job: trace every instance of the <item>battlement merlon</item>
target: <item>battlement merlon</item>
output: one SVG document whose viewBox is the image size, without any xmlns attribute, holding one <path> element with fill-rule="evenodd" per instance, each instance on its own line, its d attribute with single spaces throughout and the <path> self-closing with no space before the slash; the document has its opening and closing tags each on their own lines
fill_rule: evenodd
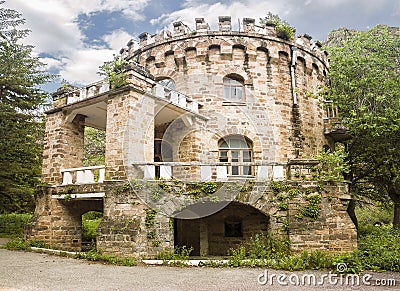
<svg viewBox="0 0 400 291">
<path fill-rule="evenodd" d="M 289 43 L 297 46 L 301 49 L 306 50 L 322 60 L 322 61 L 327 62 L 327 52 L 321 49 L 321 43 L 318 41 L 312 41 L 312 37 L 306 34 L 298 36 L 293 40 L 289 41 L 279 38 L 276 29 L 276 25 L 272 23 L 267 23 L 264 25 L 257 25 L 254 18 L 243 18 L 240 26 L 239 31 L 232 30 L 231 16 L 219 16 L 218 21 L 219 31 L 212 31 L 209 25 L 204 18 L 195 18 L 195 30 L 191 30 L 188 25 L 184 24 L 181 20 L 173 23 L 173 33 L 167 30 L 163 30 L 157 34 L 149 34 L 148 32 L 144 32 L 139 35 L 139 49 L 137 50 L 133 49 L 132 41 L 128 42 L 128 49 L 122 49 L 126 52 L 134 53 L 134 51 L 140 51 L 149 46 L 185 37 L 195 37 L 199 35 L 215 35 L 226 34 L 242 36 L 254 36 L 254 37 L 270 39 L 279 42 Z"/>
</svg>

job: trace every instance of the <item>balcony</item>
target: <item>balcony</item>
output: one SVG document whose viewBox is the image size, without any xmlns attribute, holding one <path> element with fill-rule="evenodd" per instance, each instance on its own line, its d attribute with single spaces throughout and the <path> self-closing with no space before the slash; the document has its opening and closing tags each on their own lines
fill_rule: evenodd
<svg viewBox="0 0 400 291">
<path fill-rule="evenodd" d="M 348 134 L 347 127 L 342 124 L 339 119 L 338 114 L 338 107 L 334 106 L 332 101 L 324 101 L 324 105 L 326 114 L 323 120 L 324 122 L 324 134 L 329 137 L 334 141 L 337 142 L 341 142 L 349 139 L 352 137 Z"/>
</svg>

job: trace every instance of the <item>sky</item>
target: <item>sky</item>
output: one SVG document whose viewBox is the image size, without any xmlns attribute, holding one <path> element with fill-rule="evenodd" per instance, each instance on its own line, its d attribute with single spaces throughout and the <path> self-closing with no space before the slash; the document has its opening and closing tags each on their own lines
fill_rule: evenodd
<svg viewBox="0 0 400 291">
<path fill-rule="evenodd" d="M 186 0 L 182 1 L 172 0 L 78 0 L 7 0 L 2 6 L 16 10 L 21 13 L 26 22 L 25 26 L 32 31 L 24 42 L 35 46 L 34 52 L 45 64 L 48 71 L 59 76 L 50 84 L 46 84 L 43 89 L 50 92 L 56 90 L 62 80 L 78 86 L 91 83 L 101 79 L 97 73 L 104 62 L 112 60 L 114 55 L 132 39 L 136 41 L 139 34 L 146 31 L 152 35 L 166 28 L 172 30 L 172 23 L 180 20 L 194 29 L 194 18 L 203 17 L 210 25 L 212 30 L 218 30 L 218 16 L 227 15 L 232 17 L 233 30 L 237 30 L 239 19 L 249 17 L 258 20 L 269 12 L 277 14 L 295 28 L 297 35 L 308 33 L 315 40 L 325 40 L 330 31 L 343 27 L 360 30 L 366 30 L 377 24 L 385 24 L 391 26 L 400 26 L 400 0 L 239 0 L 223 0 L 219 1 L 209 0 Z"/>
</svg>

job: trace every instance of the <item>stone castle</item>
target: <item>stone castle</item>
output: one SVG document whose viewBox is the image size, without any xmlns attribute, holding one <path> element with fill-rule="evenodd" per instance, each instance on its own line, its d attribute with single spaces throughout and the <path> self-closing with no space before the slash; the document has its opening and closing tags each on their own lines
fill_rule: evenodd
<svg viewBox="0 0 400 291">
<path fill-rule="evenodd" d="M 36 194 L 37 205 L 33 219 L 26 229 L 26 237 L 40 239 L 60 249 L 81 250 L 82 214 L 92 210 L 101 211 L 104 217 L 97 231 L 96 247 L 105 253 L 119 256 L 150 257 L 178 246 L 193 246 L 193 255 L 226 255 L 229 249 L 246 241 L 256 234 L 271 232 L 289 237 L 295 251 L 319 249 L 334 252 L 352 251 L 356 246 L 356 230 L 345 209 L 350 197 L 347 184 L 343 182 L 321 182 L 316 179 L 317 161 L 309 158 L 323 148 L 333 148 L 335 142 L 345 138 L 345 133 L 337 122 L 337 111 L 324 106 L 324 101 L 316 93 L 326 81 L 328 58 L 318 42 L 312 42 L 310 36 L 304 35 L 289 41 L 277 37 L 276 27 L 270 23 L 260 28 L 251 17 L 242 19 L 241 31 L 232 31 L 231 17 L 219 17 L 219 31 L 211 31 L 204 18 L 195 18 L 195 31 L 181 22 L 174 22 L 172 32 L 165 30 L 155 36 L 142 32 L 138 48 L 131 40 L 116 58 L 125 66 L 122 73 L 124 83 L 117 85 L 107 80 L 79 88 L 63 87 L 53 94 L 54 107 L 46 113 L 46 129 L 43 159 L 42 181 L 48 184 L 39 188 Z M 102 130 L 106 133 L 105 165 L 82 167 L 85 125 Z"/>
</svg>

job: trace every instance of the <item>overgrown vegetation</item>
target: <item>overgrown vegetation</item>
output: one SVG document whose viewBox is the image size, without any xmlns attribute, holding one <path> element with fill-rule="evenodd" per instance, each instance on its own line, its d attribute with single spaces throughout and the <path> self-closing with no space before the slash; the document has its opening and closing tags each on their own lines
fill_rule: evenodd
<svg viewBox="0 0 400 291">
<path fill-rule="evenodd" d="M 351 189 L 355 198 L 362 199 L 368 198 L 377 201 L 392 201 L 394 210 L 393 215 L 393 226 L 400 228 L 400 137 L 399 133 L 400 123 L 400 104 L 399 100 L 400 88 L 400 67 L 399 63 L 400 47 L 400 30 L 382 25 L 378 25 L 369 30 L 360 32 L 343 33 L 343 41 L 331 41 L 327 47 L 330 59 L 330 65 L 329 78 L 331 86 L 323 91 L 324 99 L 333 101 L 333 105 L 338 107 L 340 121 L 346 126 L 351 137 L 345 144 L 348 151 L 348 162 L 350 166 L 350 172 L 347 177 L 351 182 Z"/>
<path fill-rule="evenodd" d="M 104 254 L 100 251 L 98 251 L 94 249 L 93 249 L 88 252 L 83 252 L 77 253 L 74 257 L 74 258 L 79 259 L 83 259 L 91 261 L 96 261 L 103 262 L 115 265 L 129 266 L 133 266 L 136 265 L 135 261 L 133 258 L 129 257 L 122 257 L 122 258 Z"/>
<path fill-rule="evenodd" d="M 126 60 L 122 58 L 117 58 L 112 61 L 109 62 L 105 62 L 100 68 L 99 75 L 105 76 L 110 85 L 111 90 L 112 89 L 116 89 L 121 87 L 127 84 L 128 76 L 127 71 L 126 73 L 127 66 L 128 64 Z"/>
<path fill-rule="evenodd" d="M 285 40 L 293 40 L 295 36 L 296 29 L 288 24 L 286 21 L 280 19 L 279 15 L 275 15 L 270 12 L 268 12 L 267 16 L 263 18 L 260 18 L 260 24 L 262 25 L 266 25 L 271 24 L 276 25 L 276 28 L 277 36 Z"/>
<path fill-rule="evenodd" d="M 13 213 L 11 214 L 0 214 L 0 237 L 22 237 L 23 235 L 24 225 L 31 219 L 32 215 L 28 213 L 24 214 L 19 214 Z"/>
<path fill-rule="evenodd" d="M 90 211 L 82 215 L 82 242 L 90 242 L 94 243 L 96 241 L 97 229 L 101 221 L 103 216 L 101 212 L 94 211 Z"/>
</svg>

